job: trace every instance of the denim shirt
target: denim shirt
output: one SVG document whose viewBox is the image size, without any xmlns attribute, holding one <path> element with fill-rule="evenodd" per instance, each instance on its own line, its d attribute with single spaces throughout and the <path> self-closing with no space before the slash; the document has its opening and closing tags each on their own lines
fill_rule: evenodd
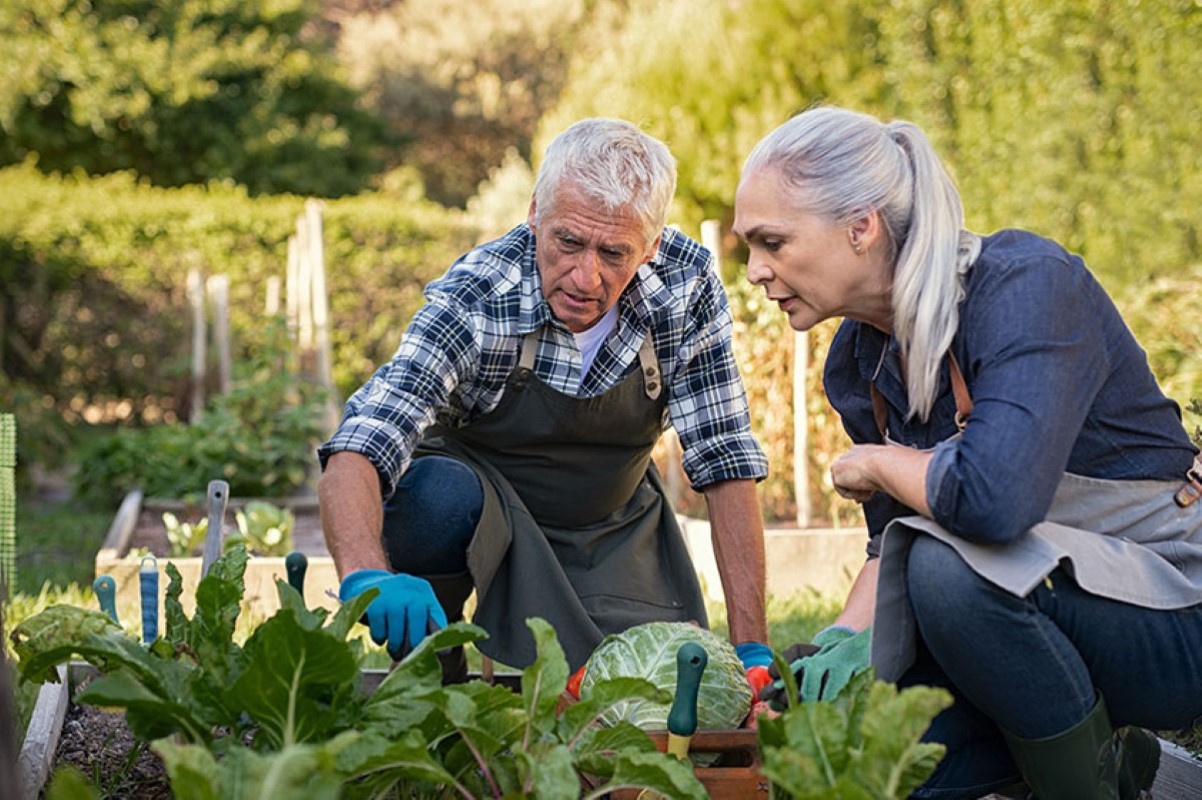
<svg viewBox="0 0 1202 800">
<path fill-rule="evenodd" d="M 953 534 L 977 542 L 1009 542 L 1045 518 L 1063 472 L 1114 480 L 1181 480 L 1197 452 L 1182 424 L 1179 406 L 1161 392 L 1140 348 L 1107 294 L 1080 259 L 1053 242 L 1024 231 L 1005 230 L 983 238 L 981 254 L 968 272 L 953 349 L 974 404 L 963 435 L 955 438 L 955 404 L 946 360 L 942 367 L 937 398 L 928 421 L 904 419 L 909 408 L 896 341 L 871 326 L 845 319 L 835 335 L 824 370 L 824 389 L 855 443 L 879 443 L 869 390 L 872 379 L 889 405 L 888 436 L 899 444 L 934 450 L 926 478 L 926 495 L 932 518 Z M 881 534 L 889 520 L 916 512 L 880 492 L 863 506 L 870 536 L 868 555 L 878 556 Z"/>
</svg>

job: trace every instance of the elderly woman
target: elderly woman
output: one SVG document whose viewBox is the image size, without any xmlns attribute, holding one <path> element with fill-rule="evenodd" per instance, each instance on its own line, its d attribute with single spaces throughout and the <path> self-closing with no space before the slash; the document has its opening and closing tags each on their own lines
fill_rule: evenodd
<svg viewBox="0 0 1202 800">
<path fill-rule="evenodd" d="M 1160 392 L 1143 353 L 1112 302 L 1079 257 L 1032 233 L 1012 229 L 981 237 L 966 231 L 959 193 L 919 128 L 824 106 L 801 113 L 767 136 L 747 158 L 737 193 L 735 229 L 749 247 L 748 275 L 801 331 L 832 317 L 843 317 L 824 368 L 825 389 L 854 444 L 830 471 L 838 493 L 862 502 L 869 530 L 868 558 L 839 617 L 792 666 L 802 675 L 802 700 L 830 696 L 870 659 L 881 680 L 948 687 L 957 702 L 936 719 L 926 737 L 947 744 L 947 756 L 916 798 L 975 798 L 1023 778 L 1038 799 L 1136 797 L 1151 784 L 1159 761 L 1158 741 L 1144 728 L 1173 729 L 1199 723 L 1202 710 L 1202 462 L 1182 425 L 1179 407 Z"/>
</svg>

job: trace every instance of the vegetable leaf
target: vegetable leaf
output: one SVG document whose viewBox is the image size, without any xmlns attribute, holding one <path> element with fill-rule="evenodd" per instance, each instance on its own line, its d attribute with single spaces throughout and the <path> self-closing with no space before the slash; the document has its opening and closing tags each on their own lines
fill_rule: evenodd
<svg viewBox="0 0 1202 800">
<path fill-rule="evenodd" d="M 301 625 L 293 609 L 283 609 L 256 629 L 246 644 L 244 652 L 246 666 L 232 686 L 227 699 L 232 705 L 242 709 L 258 722 L 260 735 L 264 736 L 273 748 L 279 749 L 328 736 L 338 714 L 335 709 L 349 693 L 358 675 L 358 667 L 345 643 L 321 629 L 307 629 Z"/>
</svg>

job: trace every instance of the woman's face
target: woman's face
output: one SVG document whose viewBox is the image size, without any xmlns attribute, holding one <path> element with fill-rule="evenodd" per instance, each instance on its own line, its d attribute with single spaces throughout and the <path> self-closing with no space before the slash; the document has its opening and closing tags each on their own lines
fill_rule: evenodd
<svg viewBox="0 0 1202 800">
<path fill-rule="evenodd" d="M 776 170 L 762 169 L 743 177 L 736 195 L 734 231 L 747 243 L 749 250 L 747 277 L 752 284 L 763 287 L 768 298 L 778 303 L 794 329 L 802 332 L 831 317 L 852 317 L 888 331 L 891 326 L 890 283 L 891 267 L 885 254 L 889 250 L 875 212 L 849 225 L 834 225 L 810 212 L 800 211 L 794 188 L 781 181 Z"/>
</svg>

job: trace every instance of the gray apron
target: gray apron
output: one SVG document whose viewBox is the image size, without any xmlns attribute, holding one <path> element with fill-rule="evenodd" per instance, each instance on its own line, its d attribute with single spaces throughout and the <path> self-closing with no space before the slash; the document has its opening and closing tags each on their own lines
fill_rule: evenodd
<svg viewBox="0 0 1202 800">
<path fill-rule="evenodd" d="M 885 529 L 881 550 L 870 658 L 880 680 L 896 682 L 914 661 L 918 633 L 907 595 L 906 566 L 910 547 L 916 536 L 929 535 L 952 547 L 972 570 L 999 588 L 1023 598 L 1060 565 L 1088 593 L 1152 609 L 1178 609 L 1202 603 L 1202 502 L 1182 508 L 1173 501 L 1181 482 L 1151 480 L 1125 481 L 1092 478 L 1065 472 L 1055 493 L 1046 519 L 1009 544 L 978 544 L 961 539 L 926 517 L 912 516 L 892 520 Z M 966 421 L 971 402 L 957 420 Z M 952 361 L 953 383 L 959 370 Z"/>
<path fill-rule="evenodd" d="M 537 615 L 552 624 L 573 670 L 582 665 L 604 636 L 647 621 L 694 621 L 707 626 L 705 605 L 693 565 L 650 453 L 661 433 L 666 397 L 649 333 L 639 351 L 640 368 L 600 397 L 575 398 L 553 390 L 533 374 L 539 331 L 525 336 L 521 356 L 497 407 L 465 428 L 430 427 L 415 456 L 438 454 L 455 458 L 475 469 L 484 490 L 483 510 L 467 555 L 478 599 L 473 621 L 490 632 L 488 640 L 479 643 L 480 651 L 505 665 L 526 666 L 536 658 L 535 642 L 524 620 Z"/>
</svg>

